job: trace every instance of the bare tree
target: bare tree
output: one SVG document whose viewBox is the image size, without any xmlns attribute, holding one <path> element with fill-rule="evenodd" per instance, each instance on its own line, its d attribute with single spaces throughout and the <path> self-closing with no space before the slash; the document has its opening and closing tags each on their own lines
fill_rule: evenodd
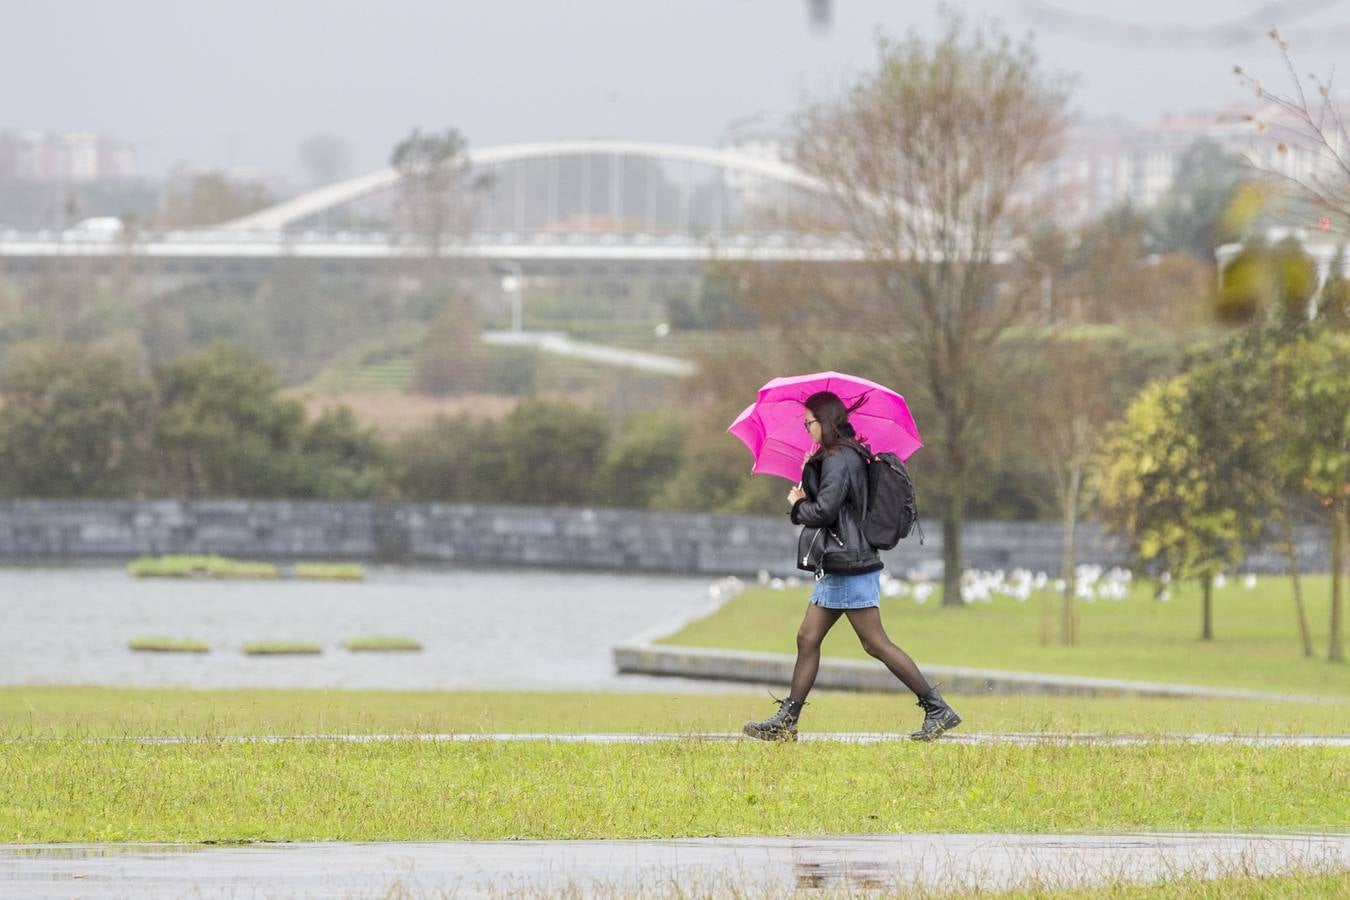
<svg viewBox="0 0 1350 900">
<path fill-rule="evenodd" d="M 216 224 L 238 218 L 268 206 L 274 200 L 262 182 L 232 177 L 218 170 L 195 173 L 177 173 L 170 179 L 163 204 L 154 223 L 160 227 L 181 228 Z"/>
<path fill-rule="evenodd" d="M 1248 115 L 1247 119 L 1259 133 L 1271 133 L 1276 140 L 1273 152 L 1254 150 L 1250 160 L 1257 170 L 1281 188 L 1294 203 L 1310 206 L 1317 213 L 1319 228 L 1350 234 L 1350 135 L 1344 115 L 1345 105 L 1336 103 L 1333 93 L 1333 80 L 1311 75 L 1307 77 L 1311 94 L 1297 74 L 1286 43 L 1273 28 L 1268 35 L 1276 45 L 1293 85 L 1292 93 L 1285 95 L 1271 90 L 1239 66 L 1234 69 L 1241 83 L 1252 90 L 1257 99 L 1268 105 L 1275 114 L 1270 116 Z M 1295 160 L 1295 154 L 1301 154 L 1305 159 Z"/>
<path fill-rule="evenodd" d="M 417 128 L 394 148 L 390 163 L 401 175 L 400 187 L 404 213 L 412 230 L 425 239 L 432 257 L 438 256 L 446 238 L 468 229 L 472 210 L 472 192 L 480 186 L 469 181 L 468 144 L 456 129 L 450 128 L 440 135 L 423 133 Z"/>
<path fill-rule="evenodd" d="M 1054 157 L 1063 127 L 1067 87 L 1061 79 L 1042 74 L 1029 42 L 1013 43 L 997 24 L 968 27 L 961 15 L 948 12 L 944 34 L 933 44 L 913 35 L 900 42 L 880 40 L 878 66 L 837 100 L 812 106 L 802 114 L 797 160 L 826 186 L 840 211 L 837 225 L 864 253 L 874 284 L 869 301 L 840 310 L 836 322 L 872 339 L 875 351 L 893 362 L 892 370 L 918 369 L 937 412 L 936 426 L 926 429 L 930 456 L 943 483 L 944 605 L 960 605 L 961 533 L 967 500 L 965 485 L 977 460 L 982 424 L 1007 356 L 999 345 L 1000 337 L 1025 315 L 1022 300 L 1034 300 L 1037 293 L 1010 291 L 995 278 L 999 243 L 1012 237 L 1031 179 Z"/>
<path fill-rule="evenodd" d="M 1120 412 L 1121 404 L 1115 394 L 1120 346 L 1106 346 L 1085 338 L 1066 334 L 1044 345 L 1044 381 L 1034 390 L 1029 411 L 1035 448 L 1052 473 L 1052 486 L 1063 529 L 1061 573 L 1065 584 L 1060 607 L 1059 643 L 1066 645 L 1078 644 L 1078 613 L 1076 607 L 1076 528 L 1092 497 L 1087 473 L 1102 428 Z M 1048 594 L 1042 601 L 1041 642 L 1050 644 L 1052 628 Z"/>
</svg>

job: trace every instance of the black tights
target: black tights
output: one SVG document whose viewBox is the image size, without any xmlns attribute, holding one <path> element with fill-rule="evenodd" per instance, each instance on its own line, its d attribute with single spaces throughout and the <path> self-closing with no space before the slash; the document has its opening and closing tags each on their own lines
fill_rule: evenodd
<svg viewBox="0 0 1350 900">
<path fill-rule="evenodd" d="M 789 698 L 799 702 L 804 702 L 814 683 L 819 669 L 820 647 L 825 636 L 842 615 L 846 615 L 866 652 L 884 663 L 891 672 L 917 696 L 921 697 L 930 692 L 931 687 L 909 655 L 891 642 L 882 625 L 879 608 L 875 607 L 846 610 L 828 609 L 810 603 L 797 635 L 797 655 Z"/>
</svg>

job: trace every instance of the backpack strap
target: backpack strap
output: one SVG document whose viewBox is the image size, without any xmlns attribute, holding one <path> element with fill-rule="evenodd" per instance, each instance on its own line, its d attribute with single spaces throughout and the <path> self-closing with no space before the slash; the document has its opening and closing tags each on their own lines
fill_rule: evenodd
<svg viewBox="0 0 1350 900">
<path fill-rule="evenodd" d="M 869 447 L 853 438 L 846 438 L 842 443 L 857 452 L 863 459 L 865 466 L 870 466 L 875 458 Z M 865 470 L 863 482 L 863 496 L 861 500 L 861 505 L 858 510 L 859 516 L 859 527 L 862 528 L 865 524 L 867 519 L 870 499 L 868 495 L 870 488 L 869 477 Z"/>
</svg>

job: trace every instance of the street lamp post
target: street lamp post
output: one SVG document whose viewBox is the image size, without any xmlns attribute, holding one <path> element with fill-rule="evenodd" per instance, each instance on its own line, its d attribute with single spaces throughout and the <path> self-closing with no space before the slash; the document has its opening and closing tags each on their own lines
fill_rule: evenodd
<svg viewBox="0 0 1350 900">
<path fill-rule="evenodd" d="M 499 267 L 504 273 L 501 278 L 501 288 L 510 296 L 511 304 L 511 332 L 518 334 L 523 331 L 523 273 L 521 265 L 515 262 L 507 261 L 499 263 Z"/>
</svg>

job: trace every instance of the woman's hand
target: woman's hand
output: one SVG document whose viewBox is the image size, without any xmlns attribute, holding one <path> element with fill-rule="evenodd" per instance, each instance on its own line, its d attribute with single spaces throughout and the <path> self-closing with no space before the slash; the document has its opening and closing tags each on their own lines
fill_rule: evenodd
<svg viewBox="0 0 1350 900">
<path fill-rule="evenodd" d="M 787 500 L 790 505 L 793 505 L 800 500 L 805 499 L 806 495 L 804 491 L 800 485 L 796 485 L 787 493 Z"/>
</svg>

